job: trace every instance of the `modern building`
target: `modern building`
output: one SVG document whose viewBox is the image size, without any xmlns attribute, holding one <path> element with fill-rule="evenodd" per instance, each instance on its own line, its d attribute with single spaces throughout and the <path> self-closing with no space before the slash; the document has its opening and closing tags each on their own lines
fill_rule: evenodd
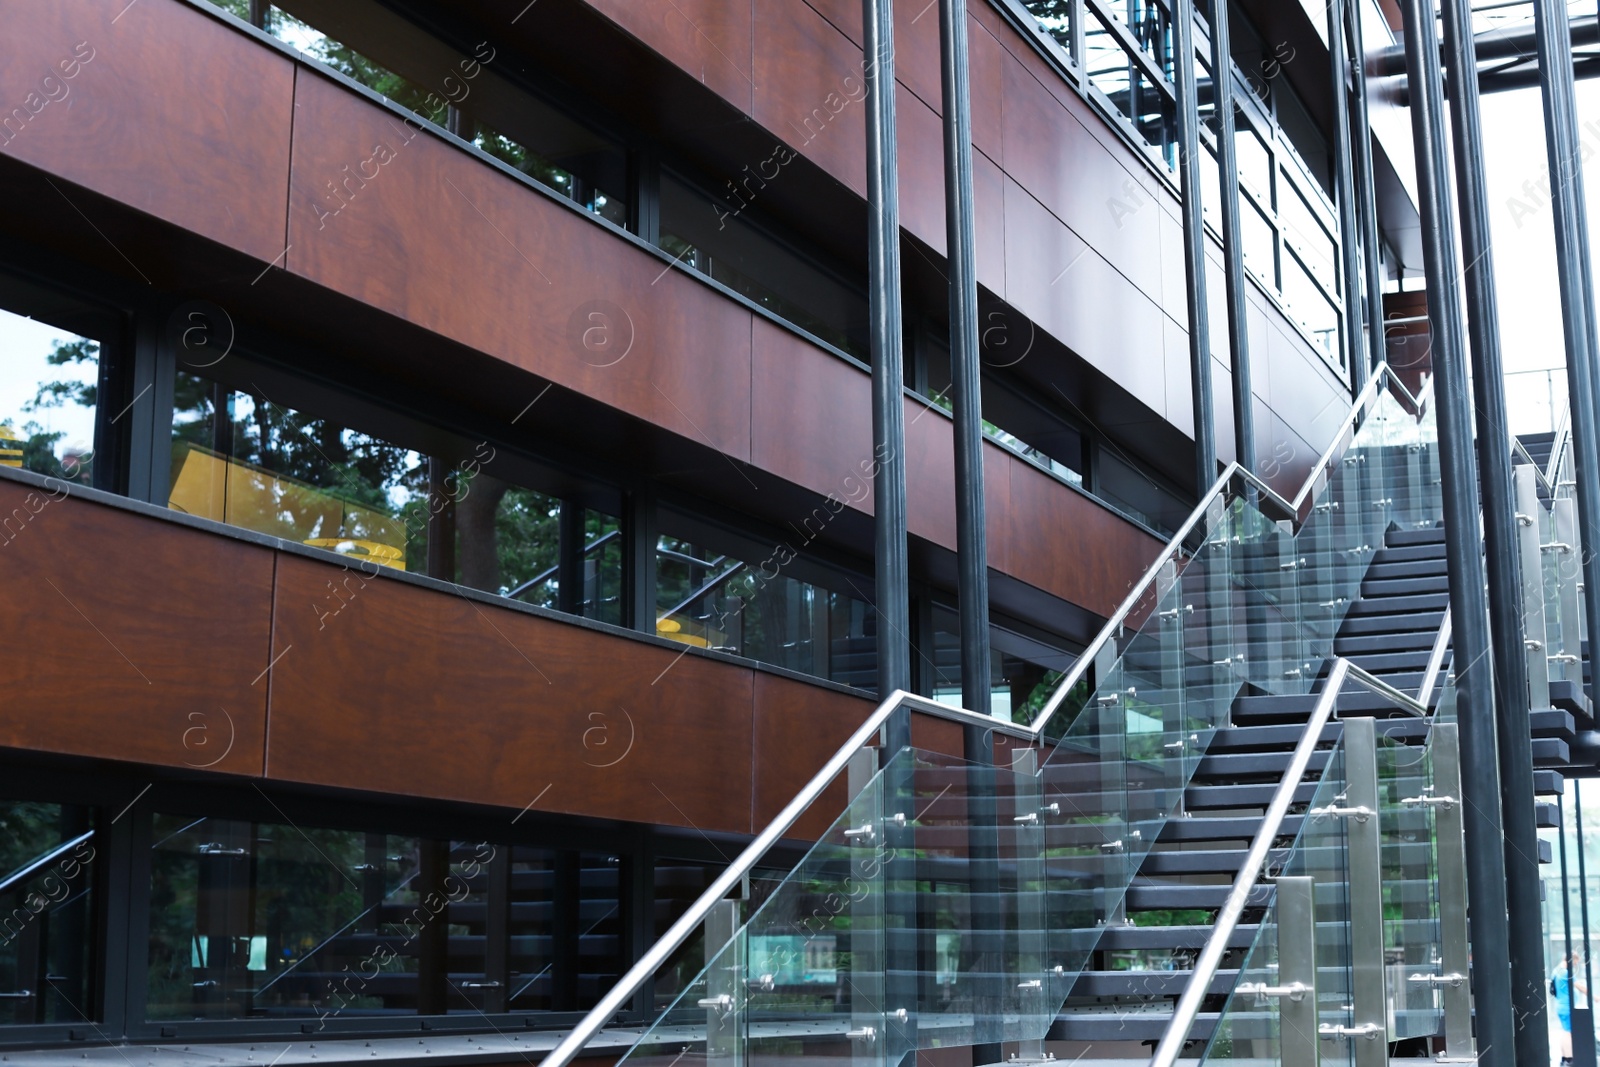
<svg viewBox="0 0 1600 1067">
<path fill-rule="evenodd" d="M 1600 759 L 1582 640 L 1600 570 L 1581 549 L 1599 531 L 1594 336 L 1579 179 L 1557 166 L 1547 223 L 1562 229 L 1572 428 L 1520 442 L 1513 470 L 1482 243 L 1475 94 L 1457 90 L 1464 55 L 1482 92 L 1542 83 L 1556 162 L 1579 158 L 1572 76 L 1592 74 L 1595 18 L 1553 3 L 1445 4 L 1441 59 L 1433 10 L 1412 0 L 288 0 L 6 0 L 0 16 L 0 721 L 0 1063 L 509 1063 L 851 1060 L 958 1067 L 1041 1061 L 1463 1057 L 1518 1064 L 1549 1044 L 1539 878 L 1568 873 L 1556 799 Z M 1581 996 L 1562 1017 L 1593 1030 Z"/>
</svg>

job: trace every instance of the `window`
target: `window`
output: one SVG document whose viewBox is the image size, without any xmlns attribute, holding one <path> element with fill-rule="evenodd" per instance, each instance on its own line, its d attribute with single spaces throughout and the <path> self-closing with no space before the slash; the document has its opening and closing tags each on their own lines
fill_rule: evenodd
<svg viewBox="0 0 1600 1067">
<path fill-rule="evenodd" d="M 26 801 L 0 801 L 0 1025 L 73 1024 L 94 1017 L 95 947 L 99 942 L 95 892 L 95 836 L 91 809 L 71 805 Z"/>
<path fill-rule="evenodd" d="M 83 484 L 91 482 L 99 392 L 100 341 L 0 309 L 0 464 Z"/>
<path fill-rule="evenodd" d="M 1037 716 L 1076 657 L 1070 653 L 1008 627 L 992 623 L 990 630 L 990 715 L 1010 723 L 1029 724 Z M 936 700 L 956 707 L 962 706 L 962 676 L 959 617 L 953 609 L 936 604 L 932 613 L 931 695 Z"/>
<path fill-rule="evenodd" d="M 662 176 L 660 210 L 661 246 L 681 263 L 709 276 L 828 343 L 865 361 L 870 356 L 866 297 L 861 286 L 848 284 L 752 221 L 762 182 L 759 177 L 746 178 L 743 189 L 718 199 L 705 195 L 671 174 Z"/>
<path fill-rule="evenodd" d="M 660 636 L 692 646 L 722 651 L 869 690 L 876 687 L 876 632 L 873 608 L 853 592 L 869 590 L 869 579 L 856 579 L 825 573 L 823 568 L 800 558 L 796 547 L 788 542 L 762 547 L 750 542 L 742 545 L 687 516 L 668 511 L 662 514 L 663 533 L 657 550 L 657 631 Z M 826 506 L 820 506 L 798 527 L 805 537 L 815 537 L 833 516 Z"/>
<path fill-rule="evenodd" d="M 428 521 L 428 474 L 425 459 L 416 452 L 276 402 L 260 392 L 242 391 L 182 370 L 176 376 L 168 508 L 339 553 L 376 566 L 426 572 Z"/>
</svg>

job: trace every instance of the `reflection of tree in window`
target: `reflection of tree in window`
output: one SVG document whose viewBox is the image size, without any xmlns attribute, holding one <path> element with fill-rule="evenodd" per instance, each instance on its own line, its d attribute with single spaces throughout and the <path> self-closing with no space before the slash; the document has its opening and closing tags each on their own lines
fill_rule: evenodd
<svg viewBox="0 0 1600 1067">
<path fill-rule="evenodd" d="M 23 436 L 21 468 L 40 474 L 87 484 L 91 481 L 92 452 L 67 451 L 57 454 L 67 431 L 47 431 L 37 421 L 29 420 L 12 429 Z M 75 404 L 93 411 L 99 401 L 96 382 L 57 380 L 40 383 L 34 399 L 23 406 L 28 413 Z M 71 341 L 53 341 L 54 349 L 46 358 L 49 365 L 59 367 L 87 364 L 92 368 L 98 366 L 99 346 L 95 341 L 79 338 Z"/>
</svg>

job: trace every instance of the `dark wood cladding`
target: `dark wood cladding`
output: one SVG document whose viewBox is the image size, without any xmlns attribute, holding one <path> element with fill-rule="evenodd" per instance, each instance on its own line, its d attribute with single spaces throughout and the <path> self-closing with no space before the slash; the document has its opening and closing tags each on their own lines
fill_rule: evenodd
<svg viewBox="0 0 1600 1067">
<path fill-rule="evenodd" d="M 295 149 L 290 191 L 289 271 L 741 460 L 749 460 L 751 313 L 676 268 L 600 231 L 595 224 L 314 73 L 301 71 L 296 94 Z M 591 314 L 605 315 L 604 327 L 630 342 L 619 355 L 583 345 Z"/>
<path fill-rule="evenodd" d="M 268 686 L 266 680 L 274 555 L 267 549 L 150 518 L 109 509 L 12 481 L 0 481 L 0 615 L 8 620 L 9 647 L 0 660 L 0 685 L 6 712 L 0 716 L 0 746 L 254 776 L 262 773 Z"/>
<path fill-rule="evenodd" d="M 0 41 L 0 98 L 5 109 L 0 151 L 176 225 L 270 262 L 283 250 L 294 74 L 294 62 L 254 43 L 196 9 L 180 3 L 107 4 L 82 0 L 8 5 Z"/>
<path fill-rule="evenodd" d="M 736 832 L 748 832 L 751 816 L 753 671 L 477 602 L 450 593 L 413 588 L 302 558 L 284 556 L 279 565 L 273 651 L 283 656 L 273 671 L 269 778 L 524 808 Z M 338 616 L 321 615 L 338 590 L 349 598 Z"/>
<path fill-rule="evenodd" d="M 765 674 L 756 674 L 752 758 L 755 783 L 751 827 L 754 832 L 769 824 L 876 707 L 870 699 L 853 697 Z M 788 836 L 809 840 L 818 839 L 848 803 L 848 777 L 840 774 Z"/>
</svg>

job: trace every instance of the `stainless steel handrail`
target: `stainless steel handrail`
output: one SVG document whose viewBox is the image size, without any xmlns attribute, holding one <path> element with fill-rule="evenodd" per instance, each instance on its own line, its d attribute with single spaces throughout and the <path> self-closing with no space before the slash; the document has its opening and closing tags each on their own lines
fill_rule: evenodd
<svg viewBox="0 0 1600 1067">
<path fill-rule="evenodd" d="M 995 732 L 1035 742 L 1042 740 L 1045 727 L 1094 658 L 1121 625 L 1166 562 L 1172 558 L 1212 504 L 1237 477 L 1257 489 L 1263 497 L 1295 517 L 1337 451 L 1347 429 L 1378 396 L 1385 378 L 1421 413 L 1431 390 L 1425 386 L 1420 398 L 1410 394 L 1386 363 L 1379 365 L 1341 423 L 1332 445 L 1321 457 L 1294 501 L 1287 501 L 1257 476 L 1234 463 L 1228 466 L 1057 687 L 1040 715 L 1029 726 L 1016 725 L 897 690 L 881 703 L 783 809 L 658 940 L 630 968 L 560 1043 L 541 1062 L 540 1067 L 566 1067 L 674 952 L 698 930 L 717 903 L 727 895 L 799 819 L 849 763 L 850 758 L 882 728 L 891 714 L 903 708 L 938 717 L 977 724 Z M 1404 704 L 1415 705 L 1412 699 L 1342 659 L 1336 662 L 1373 690 Z M 1328 687 L 1336 693 L 1339 685 L 1331 674 Z"/>
<path fill-rule="evenodd" d="M 1347 680 L 1352 680 L 1394 702 L 1397 707 L 1426 717 L 1426 707 L 1342 657 L 1335 660 L 1322 693 L 1268 807 L 1261 827 L 1253 840 L 1207 942 L 1196 961 L 1190 981 L 1178 1001 L 1173 1017 L 1151 1059 L 1151 1067 L 1171 1067 L 1176 1062 L 1227 950 L 1230 939 L 1248 903 L 1250 894 L 1262 876 L 1265 862 L 1325 728 L 1337 707 L 1337 700 Z"/>
<path fill-rule="evenodd" d="M 1520 454 L 1534 470 L 1536 477 L 1547 492 L 1553 495 L 1557 487 L 1562 469 L 1567 440 L 1571 431 L 1563 427 L 1553 438 L 1551 451 L 1546 468 L 1542 469 L 1527 450 L 1519 438 L 1513 437 L 1512 441 L 1514 454 Z"/>
<path fill-rule="evenodd" d="M 1440 677 L 1444 657 L 1450 645 L 1453 625 L 1451 612 L 1447 604 L 1443 618 L 1430 655 L 1424 677 L 1418 691 L 1417 702 L 1426 707 L 1430 706 L 1432 696 Z"/>
<path fill-rule="evenodd" d="M 1417 396 L 1413 396 L 1386 362 L 1375 370 L 1337 429 L 1329 446 L 1319 458 L 1293 501 L 1287 501 L 1251 472 L 1234 462 L 1225 469 L 1112 615 L 1057 685 L 1032 725 L 1036 736 L 1042 737 L 1045 724 L 1054 716 L 1100 652 L 1120 629 L 1124 621 L 1154 582 L 1161 569 L 1176 556 L 1191 533 L 1219 496 L 1223 496 L 1236 477 L 1244 480 L 1297 520 L 1307 499 L 1314 491 L 1345 440 L 1346 434 L 1367 407 L 1375 402 L 1387 378 L 1389 386 L 1398 389 L 1420 414 L 1431 396 L 1432 378 Z"/>
</svg>

